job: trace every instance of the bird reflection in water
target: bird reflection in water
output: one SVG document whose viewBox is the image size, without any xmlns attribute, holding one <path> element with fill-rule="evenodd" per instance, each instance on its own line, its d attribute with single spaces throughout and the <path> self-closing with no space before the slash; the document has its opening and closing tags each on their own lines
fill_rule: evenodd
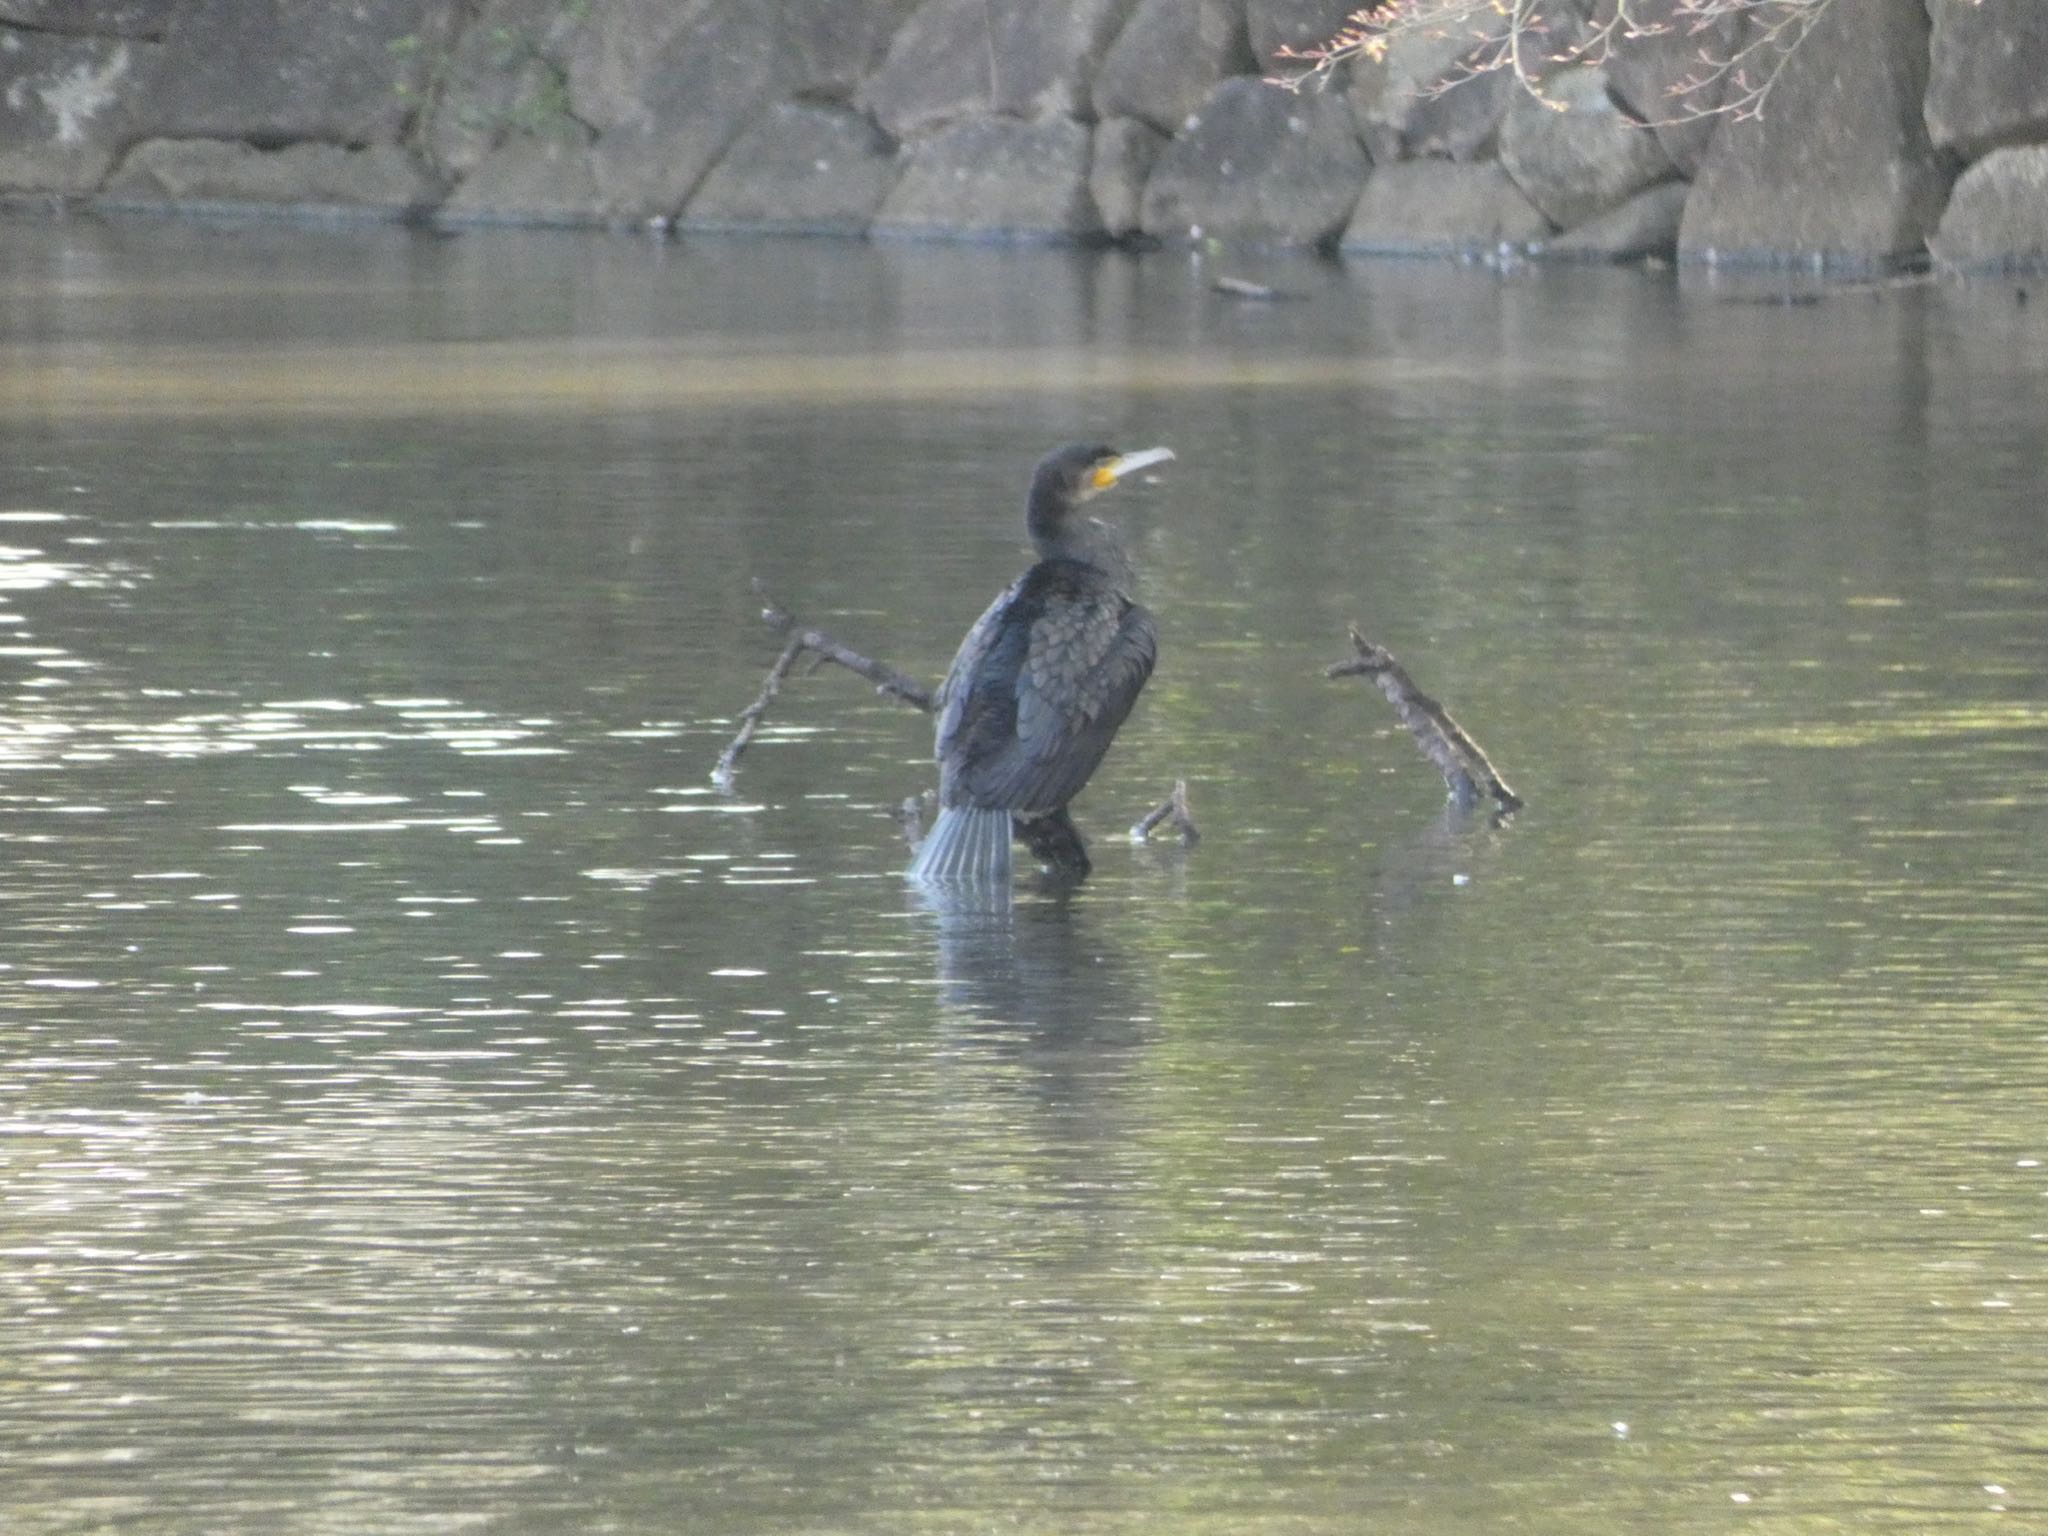
<svg viewBox="0 0 2048 1536">
<path fill-rule="evenodd" d="M 1070 883 L 1048 881 L 1038 897 L 992 900 L 989 892 L 936 886 L 910 886 L 913 902 L 935 925 L 939 996 L 949 1015 L 974 1025 L 976 1038 L 984 1044 L 1035 1053 L 1109 1053 L 1142 1046 L 1150 1036 L 1149 998 L 1123 955 L 1101 939 Z"/>
</svg>

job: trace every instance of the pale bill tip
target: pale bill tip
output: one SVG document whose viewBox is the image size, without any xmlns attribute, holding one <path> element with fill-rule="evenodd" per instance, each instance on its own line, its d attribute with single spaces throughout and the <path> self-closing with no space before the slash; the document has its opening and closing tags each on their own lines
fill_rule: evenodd
<svg viewBox="0 0 2048 1536">
<path fill-rule="evenodd" d="M 1120 480 L 1136 472 L 1175 458 L 1174 452 L 1163 445 L 1122 455 L 1112 464 L 1115 477 Z"/>
</svg>

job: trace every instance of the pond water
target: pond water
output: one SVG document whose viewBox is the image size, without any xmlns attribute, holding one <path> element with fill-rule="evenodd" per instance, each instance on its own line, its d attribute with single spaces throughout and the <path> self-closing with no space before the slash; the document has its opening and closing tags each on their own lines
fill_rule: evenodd
<svg viewBox="0 0 2048 1536">
<path fill-rule="evenodd" d="M 2039 1529 L 2048 1487 L 2048 526 L 2041 503 L 2048 316 L 2008 284 L 1795 292 L 1634 273 L 936 248 L 5 221 L 0 234 L 0 1524 L 9 1532 L 1628 1532 Z M 906 891 L 895 807 L 931 782 L 929 721 L 835 668 L 791 680 L 726 794 L 708 773 L 776 651 L 749 579 L 850 643 L 927 679 L 1024 558 L 1018 500 L 1038 454 L 1073 437 L 1174 446 L 1179 461 L 1113 497 L 1161 631 L 1158 673 L 1077 812 L 1098 868 L 1078 890 L 1022 882 L 1008 913 L 941 909 Z M 1355 620 L 1459 716 L 1529 803 L 1510 820 L 1447 815 L 1441 783 L 1368 685 L 1322 677 Z M 1123 836 L 1178 777 L 1188 780 L 1201 843 Z M 1269 303 L 1218 295 L 1218 274 L 1277 285 Z"/>
</svg>

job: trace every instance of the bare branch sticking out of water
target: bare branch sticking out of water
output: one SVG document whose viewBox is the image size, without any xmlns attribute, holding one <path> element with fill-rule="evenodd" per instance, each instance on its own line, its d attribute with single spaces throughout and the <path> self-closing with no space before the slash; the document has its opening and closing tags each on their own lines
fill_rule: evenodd
<svg viewBox="0 0 2048 1536">
<path fill-rule="evenodd" d="M 896 819 L 900 833 L 913 853 L 922 845 L 926 830 L 926 817 L 934 796 L 928 791 L 923 794 L 906 797 L 897 808 Z"/>
<path fill-rule="evenodd" d="M 1485 794 L 1493 797 L 1502 812 L 1516 811 L 1526 803 L 1508 787 L 1485 754 L 1434 698 L 1423 692 L 1387 649 L 1367 641 L 1355 624 L 1348 632 L 1356 655 L 1325 668 L 1326 677 L 1369 676 L 1391 704 L 1402 724 L 1411 732 L 1423 752 L 1443 775 L 1451 798 L 1462 807 L 1475 806 Z"/>
<path fill-rule="evenodd" d="M 807 653 L 815 657 L 815 666 L 831 662 L 855 672 L 873 683 L 879 693 L 894 697 L 929 714 L 933 707 L 932 691 L 890 666 L 854 650 L 821 629 L 802 625 L 791 613 L 768 596 L 758 579 L 752 587 L 764 601 L 761 619 L 787 640 L 767 674 L 760 695 L 739 717 L 739 731 L 721 754 L 710 778 L 721 791 L 731 791 L 739 759 L 753 740 L 761 720 L 798 659 Z"/>
<path fill-rule="evenodd" d="M 853 671 L 870 681 L 881 694 L 895 697 L 928 714 L 934 709 L 933 691 L 889 665 L 849 648 L 825 631 L 800 624 L 795 616 L 768 597 L 758 579 L 753 586 L 766 604 L 760 617 L 772 628 L 788 637 L 802 649 L 816 655 L 820 663 L 831 662 Z"/>
<path fill-rule="evenodd" d="M 1183 846 L 1192 846 L 1200 840 L 1200 833 L 1189 810 L 1187 784 L 1182 778 L 1176 781 L 1168 798 L 1149 812 L 1130 829 L 1130 837 L 1135 842 L 1148 841 L 1152 832 L 1169 819 L 1180 834 Z"/>
</svg>

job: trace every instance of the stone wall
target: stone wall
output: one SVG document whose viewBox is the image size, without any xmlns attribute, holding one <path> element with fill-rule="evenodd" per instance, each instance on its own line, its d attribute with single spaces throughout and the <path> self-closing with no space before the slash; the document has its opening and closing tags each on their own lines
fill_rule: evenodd
<svg viewBox="0 0 2048 1536">
<path fill-rule="evenodd" d="M 1763 116 L 1674 121 L 1671 88 L 1693 69 L 1702 40 L 1671 35 L 1627 41 L 1602 65 L 1555 68 L 1540 103 L 1499 73 L 1436 89 L 1460 64 L 1458 43 L 1412 38 L 1323 91 L 1289 95 L 1259 79 L 1277 47 L 1327 37 L 1360 0 L 350 0 L 0 0 L 0 194 L 12 200 L 178 208 L 256 207 L 449 221 L 624 222 L 843 234 L 1251 241 L 1384 253 L 1501 251 L 1589 259 L 1757 260 L 1864 268 L 1934 259 L 1966 270 L 2048 264 L 2048 5 L 2041 0 L 1839 0 L 1778 77 Z"/>
</svg>

